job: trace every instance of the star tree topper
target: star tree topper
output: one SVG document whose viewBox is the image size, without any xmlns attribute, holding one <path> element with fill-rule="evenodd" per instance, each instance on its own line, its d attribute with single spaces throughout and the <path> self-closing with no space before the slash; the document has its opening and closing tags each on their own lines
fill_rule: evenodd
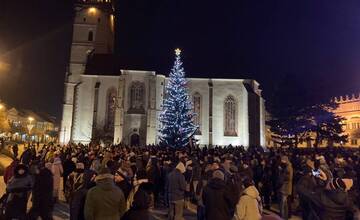
<svg viewBox="0 0 360 220">
<path fill-rule="evenodd" d="M 178 57 L 181 53 L 181 49 L 177 48 L 175 49 L 175 53 Z"/>
</svg>

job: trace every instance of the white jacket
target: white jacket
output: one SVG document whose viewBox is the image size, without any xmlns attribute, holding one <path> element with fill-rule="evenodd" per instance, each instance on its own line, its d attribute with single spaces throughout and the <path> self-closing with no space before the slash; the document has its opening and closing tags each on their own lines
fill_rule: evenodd
<svg viewBox="0 0 360 220">
<path fill-rule="evenodd" d="M 261 218 L 262 207 L 261 203 L 261 199 L 259 195 L 259 193 L 255 186 L 249 186 L 249 187 L 245 189 L 238 203 L 237 203 L 235 212 L 233 220 L 260 220 Z"/>
</svg>

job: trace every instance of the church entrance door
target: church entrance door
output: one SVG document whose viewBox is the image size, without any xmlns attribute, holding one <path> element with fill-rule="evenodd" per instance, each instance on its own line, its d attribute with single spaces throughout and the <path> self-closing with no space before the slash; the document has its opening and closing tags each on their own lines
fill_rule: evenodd
<svg viewBox="0 0 360 220">
<path fill-rule="evenodd" d="M 140 139 L 139 135 L 135 133 L 136 134 L 132 134 L 130 138 L 130 142 L 131 146 L 139 146 L 140 144 Z"/>
</svg>

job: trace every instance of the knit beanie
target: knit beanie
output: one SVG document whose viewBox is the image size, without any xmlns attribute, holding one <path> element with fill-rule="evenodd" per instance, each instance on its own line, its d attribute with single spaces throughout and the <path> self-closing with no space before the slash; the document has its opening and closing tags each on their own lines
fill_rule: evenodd
<svg viewBox="0 0 360 220">
<path fill-rule="evenodd" d="M 84 169 L 84 164 L 80 162 L 78 163 L 76 163 L 76 169 Z"/>
<path fill-rule="evenodd" d="M 95 181 L 98 181 L 104 179 L 113 179 L 114 177 L 111 173 L 109 169 L 106 167 L 101 167 L 98 174 L 95 179 Z"/>
<path fill-rule="evenodd" d="M 225 179 L 225 177 L 223 172 L 219 170 L 215 170 L 212 175 L 213 180 L 215 178 L 217 178 L 223 180 Z"/>
</svg>

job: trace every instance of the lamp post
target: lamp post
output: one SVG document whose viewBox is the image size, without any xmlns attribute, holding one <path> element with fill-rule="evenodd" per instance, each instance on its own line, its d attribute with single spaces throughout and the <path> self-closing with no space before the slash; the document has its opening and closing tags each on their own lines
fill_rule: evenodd
<svg viewBox="0 0 360 220">
<path fill-rule="evenodd" d="M 31 138 L 30 137 L 31 131 L 34 126 L 35 125 L 31 123 L 35 120 L 34 119 L 33 117 L 28 117 L 28 122 L 29 122 L 27 126 L 29 135 L 29 141 Z"/>
</svg>

